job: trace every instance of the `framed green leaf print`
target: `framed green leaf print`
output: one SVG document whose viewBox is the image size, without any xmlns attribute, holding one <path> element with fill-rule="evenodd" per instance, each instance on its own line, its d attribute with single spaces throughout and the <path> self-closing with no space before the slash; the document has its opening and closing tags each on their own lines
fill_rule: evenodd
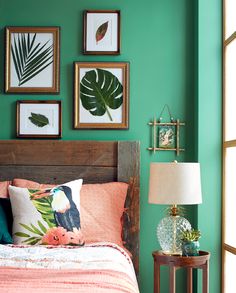
<svg viewBox="0 0 236 293">
<path fill-rule="evenodd" d="M 85 10 L 84 13 L 84 54 L 103 55 L 120 55 L 120 10 Z"/>
<path fill-rule="evenodd" d="M 5 91 L 7 93 L 50 93 L 55 94 L 59 93 L 59 36 L 60 32 L 59 27 L 6 27 L 6 42 Z"/>
<path fill-rule="evenodd" d="M 74 62 L 74 74 L 75 72 L 74 81 L 74 128 L 77 129 L 89 128 L 94 129 L 128 129 L 129 123 L 128 119 L 129 95 L 129 63 L 125 62 Z"/>
<path fill-rule="evenodd" d="M 17 132 L 17 137 L 22 138 L 60 138 L 62 133 L 61 126 L 62 122 L 61 113 L 61 101 L 51 100 L 49 101 L 21 100 L 17 102 L 17 126 L 16 124 Z"/>
</svg>

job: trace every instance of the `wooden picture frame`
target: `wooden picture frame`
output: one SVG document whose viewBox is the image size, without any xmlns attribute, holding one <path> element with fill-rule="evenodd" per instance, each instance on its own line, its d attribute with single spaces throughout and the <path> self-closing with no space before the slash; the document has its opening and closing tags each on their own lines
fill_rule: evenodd
<svg viewBox="0 0 236 293">
<path fill-rule="evenodd" d="M 129 62 L 74 62 L 74 129 L 128 129 L 129 125 L 129 117 L 128 113 L 129 109 Z"/>
<path fill-rule="evenodd" d="M 55 94 L 59 93 L 60 86 L 59 77 L 59 54 L 60 46 L 59 48 L 60 28 L 58 27 L 5 27 L 6 37 L 5 68 L 5 93 L 48 93 Z"/>
<path fill-rule="evenodd" d="M 17 117 L 16 121 L 17 137 L 22 138 L 61 138 L 62 134 L 62 126 L 61 101 L 55 100 L 46 101 L 42 100 L 18 100 L 17 103 Z"/>
<path fill-rule="evenodd" d="M 120 10 L 85 10 L 84 13 L 84 21 L 83 25 L 84 33 L 84 43 L 83 41 L 84 46 L 83 50 L 84 54 L 103 55 L 120 55 Z"/>
</svg>

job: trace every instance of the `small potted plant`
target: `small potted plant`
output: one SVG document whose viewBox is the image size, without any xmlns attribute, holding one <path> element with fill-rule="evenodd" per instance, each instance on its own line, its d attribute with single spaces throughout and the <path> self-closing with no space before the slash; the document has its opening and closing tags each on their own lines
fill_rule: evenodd
<svg viewBox="0 0 236 293">
<path fill-rule="evenodd" d="M 182 236 L 181 234 L 182 250 L 182 254 L 185 256 L 195 256 L 199 255 L 199 250 L 200 246 L 199 241 L 198 241 L 201 236 L 201 231 L 192 229 L 190 230 L 183 231 Z"/>
</svg>

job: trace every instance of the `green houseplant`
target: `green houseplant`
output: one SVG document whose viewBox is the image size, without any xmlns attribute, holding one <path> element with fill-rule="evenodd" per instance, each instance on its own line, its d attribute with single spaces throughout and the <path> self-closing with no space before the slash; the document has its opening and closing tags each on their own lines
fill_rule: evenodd
<svg viewBox="0 0 236 293">
<path fill-rule="evenodd" d="M 192 230 L 188 230 L 184 231 L 183 232 L 181 236 L 182 248 L 182 254 L 185 256 L 195 256 L 199 255 L 199 251 L 200 245 L 199 241 L 198 241 L 201 236 L 201 234 L 200 230 L 190 229 Z"/>
</svg>

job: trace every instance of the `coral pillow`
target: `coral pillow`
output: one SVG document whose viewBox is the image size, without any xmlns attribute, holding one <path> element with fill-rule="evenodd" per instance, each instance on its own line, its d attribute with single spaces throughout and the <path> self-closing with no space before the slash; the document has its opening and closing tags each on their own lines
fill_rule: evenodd
<svg viewBox="0 0 236 293">
<path fill-rule="evenodd" d="M 0 183 L 0 198 L 7 198 L 9 197 L 8 192 L 8 186 L 13 183 L 10 181 L 3 181 L 1 182 Z"/>
<path fill-rule="evenodd" d="M 124 205 L 128 188 L 128 184 L 120 182 L 110 182 L 112 183 L 94 184 L 86 184 L 82 185 L 80 196 L 80 205 L 82 228 L 83 235 L 86 243 L 106 241 L 115 243 L 123 247 L 122 238 L 122 230 L 121 219 L 124 209 Z M 22 179 L 13 179 L 13 185 L 20 187 L 35 188 L 41 185 L 39 183 Z"/>
<path fill-rule="evenodd" d="M 12 207 L 13 219 L 13 236 L 14 244 L 27 244 L 32 245 L 37 244 L 60 245 L 83 245 L 84 242 L 80 227 L 80 191 L 82 184 L 82 179 L 78 179 L 53 188 L 41 189 L 31 189 L 9 186 L 9 193 Z"/>
<path fill-rule="evenodd" d="M 82 229 L 84 237 L 87 243 L 105 241 L 112 242 L 117 244 L 123 247 L 122 236 L 122 231 L 121 218 L 124 211 L 124 205 L 128 188 L 128 184 L 120 182 L 110 182 L 112 183 L 96 184 L 86 184 L 82 186 L 81 193 L 81 220 L 83 224 Z"/>
<path fill-rule="evenodd" d="M 30 180 L 15 178 L 17 179 L 13 179 L 12 184 L 14 186 L 23 188 L 32 189 L 43 189 L 52 188 L 56 186 L 57 185 L 49 184 L 41 184 Z"/>
</svg>

